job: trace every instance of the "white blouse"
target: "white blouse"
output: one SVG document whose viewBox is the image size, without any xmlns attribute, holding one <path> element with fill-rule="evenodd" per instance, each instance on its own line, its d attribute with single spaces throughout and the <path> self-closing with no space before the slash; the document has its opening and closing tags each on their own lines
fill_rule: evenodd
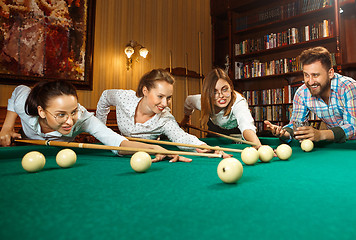
<svg viewBox="0 0 356 240">
<path fill-rule="evenodd" d="M 116 114 L 118 127 L 122 135 L 132 137 L 148 139 L 157 139 L 162 134 L 166 135 L 171 142 L 200 145 L 205 144 L 196 137 L 185 132 L 178 125 L 174 117 L 170 112 L 170 110 L 167 106 L 161 113 L 155 115 L 150 119 L 144 123 L 135 123 L 135 114 L 138 104 L 142 98 L 137 97 L 135 91 L 131 90 L 109 89 L 111 90 L 105 90 L 102 94 L 97 105 L 96 117 L 106 124 L 108 114 L 110 110 L 110 106 L 116 106 Z M 186 149 L 188 148 L 180 147 L 182 149 Z"/>
<path fill-rule="evenodd" d="M 227 129 L 231 129 L 237 127 L 240 129 L 241 133 L 248 129 L 252 130 L 256 133 L 256 128 L 254 124 L 254 120 L 249 109 L 246 99 L 238 93 L 236 93 L 236 99 L 233 105 L 230 113 L 228 116 L 224 116 L 225 110 L 223 110 L 213 116 L 210 117 L 211 121 L 216 125 L 220 126 L 222 128 Z M 191 95 L 187 97 L 184 106 L 184 111 L 185 115 L 191 115 L 194 110 L 201 110 L 201 94 Z"/>
<path fill-rule="evenodd" d="M 74 125 L 70 133 L 66 135 L 62 135 L 60 132 L 56 131 L 45 133 L 41 133 L 41 127 L 39 123 L 39 117 L 26 114 L 25 109 L 25 103 L 28 96 L 31 90 L 28 86 L 21 85 L 16 87 L 12 94 L 11 98 L 8 101 L 8 105 L 7 110 L 14 112 L 18 114 L 21 120 L 22 128 L 27 138 L 32 139 L 40 140 L 69 141 L 73 141 L 76 136 L 82 132 L 86 132 L 92 135 L 101 142 L 106 145 L 116 146 L 120 146 L 121 142 L 126 139 L 126 138 L 118 134 L 109 128 L 98 119 L 94 115 L 94 114 L 87 111 L 84 107 L 79 104 L 79 112 L 78 119 Z M 117 150 L 112 152 L 117 153 Z"/>
</svg>

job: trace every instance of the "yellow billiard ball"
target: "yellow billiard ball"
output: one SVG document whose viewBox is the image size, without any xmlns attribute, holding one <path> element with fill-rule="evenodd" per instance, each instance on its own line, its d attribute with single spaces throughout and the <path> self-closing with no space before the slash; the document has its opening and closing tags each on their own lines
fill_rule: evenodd
<svg viewBox="0 0 356 240">
<path fill-rule="evenodd" d="M 259 155 L 259 159 L 263 162 L 270 162 L 274 156 L 274 152 L 272 148 L 270 146 L 266 145 L 262 145 L 258 150 Z"/>
<path fill-rule="evenodd" d="M 292 154 L 292 149 L 289 145 L 285 144 L 282 144 L 278 146 L 276 150 L 276 153 L 279 159 L 284 160 L 286 160 L 290 158 Z"/>
<path fill-rule="evenodd" d="M 221 161 L 218 166 L 217 171 L 219 178 L 225 183 L 235 183 L 242 177 L 243 171 L 243 167 L 241 163 L 237 159 L 233 158 L 226 158 Z"/>
<path fill-rule="evenodd" d="M 301 149 L 306 152 L 309 152 L 313 150 L 314 145 L 312 141 L 308 139 L 306 139 L 302 141 L 301 144 Z"/>
<path fill-rule="evenodd" d="M 258 161 L 259 157 L 259 153 L 255 148 L 251 147 L 247 147 L 242 151 L 241 156 L 241 158 L 244 163 L 248 165 L 252 165 L 256 163 Z"/>
<path fill-rule="evenodd" d="M 71 149 L 64 149 L 60 151 L 59 151 L 57 155 L 56 156 L 56 161 L 59 166 L 63 168 L 67 168 L 71 167 L 76 163 L 77 157 L 76 153 Z"/>
<path fill-rule="evenodd" d="M 43 154 L 37 151 L 32 151 L 28 153 L 22 158 L 22 167 L 28 172 L 37 172 L 41 170 L 42 170 L 45 165 L 46 162 L 45 157 Z"/>
<path fill-rule="evenodd" d="M 132 168 L 135 172 L 146 172 L 150 167 L 152 163 L 152 162 L 151 158 L 149 154 L 145 152 L 137 152 L 131 156 L 130 164 Z"/>
</svg>

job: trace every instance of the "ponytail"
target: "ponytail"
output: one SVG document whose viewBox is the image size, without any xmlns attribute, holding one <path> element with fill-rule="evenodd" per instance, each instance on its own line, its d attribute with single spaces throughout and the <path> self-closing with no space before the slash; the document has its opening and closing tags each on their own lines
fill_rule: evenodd
<svg viewBox="0 0 356 240">
<path fill-rule="evenodd" d="M 77 93 L 75 87 L 70 83 L 66 81 L 60 80 L 55 81 L 45 82 L 44 81 L 40 82 L 34 86 L 29 95 L 26 101 L 25 106 L 25 110 L 28 115 L 34 116 L 38 116 L 38 106 L 40 106 L 44 109 L 46 109 L 49 101 L 55 97 L 63 95 L 68 95 L 77 97 Z"/>
</svg>

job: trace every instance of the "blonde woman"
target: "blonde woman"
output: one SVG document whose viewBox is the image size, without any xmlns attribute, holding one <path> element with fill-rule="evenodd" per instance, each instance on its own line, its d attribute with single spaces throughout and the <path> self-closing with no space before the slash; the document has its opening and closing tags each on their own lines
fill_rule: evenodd
<svg viewBox="0 0 356 240">
<path fill-rule="evenodd" d="M 173 142 L 200 145 L 207 145 L 196 137 L 185 132 L 180 128 L 174 117 L 170 112 L 168 106 L 171 100 L 173 92 L 174 78 L 170 73 L 162 69 L 154 69 L 143 76 L 140 81 L 136 92 L 132 90 L 115 89 L 105 90 L 102 94 L 97 105 L 96 115 L 102 122 L 106 123 L 107 117 L 110 110 L 110 106 L 116 106 L 117 125 L 120 131 L 124 136 L 148 139 L 156 139 L 162 134 L 166 136 Z M 172 161 L 183 161 L 188 162 L 192 160 L 181 156 L 177 156 Z M 199 152 L 206 152 L 206 150 L 195 149 Z M 225 158 L 231 156 L 223 153 Z"/>
</svg>

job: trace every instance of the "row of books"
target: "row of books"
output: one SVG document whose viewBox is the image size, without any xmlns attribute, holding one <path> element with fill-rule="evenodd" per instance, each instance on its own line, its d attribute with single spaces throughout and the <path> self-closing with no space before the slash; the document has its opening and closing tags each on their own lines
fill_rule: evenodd
<svg viewBox="0 0 356 240">
<path fill-rule="evenodd" d="M 273 48 L 279 47 L 287 45 L 299 43 L 321 38 L 333 36 L 334 23 L 329 20 L 324 20 L 310 25 L 304 26 L 298 28 L 294 27 L 281 32 L 275 33 L 271 33 L 258 38 L 251 39 L 247 39 L 241 42 L 235 44 L 235 54 L 236 56 Z"/>
<path fill-rule="evenodd" d="M 260 132 L 264 130 L 267 130 L 265 125 L 264 125 L 263 121 L 266 120 L 276 123 L 283 126 L 289 122 L 293 110 L 293 106 L 289 104 L 285 109 L 281 106 L 266 106 L 262 107 L 260 106 L 256 106 L 251 108 L 251 113 L 255 121 L 255 124 L 257 128 L 257 131 Z M 319 123 L 320 125 L 320 120 L 317 116 L 317 115 L 312 112 L 310 112 L 308 117 L 309 123 L 309 125 L 315 128 L 318 128 Z"/>
<path fill-rule="evenodd" d="M 302 69 L 301 64 L 298 57 L 291 58 L 286 58 L 268 61 L 269 62 L 261 62 L 257 59 L 250 61 L 243 62 L 239 62 L 235 61 L 235 79 L 241 79 L 266 76 L 279 74 L 283 74 L 291 72 L 301 71 Z M 335 66 L 336 64 L 335 53 L 331 53 L 332 61 L 332 65 Z"/>
<path fill-rule="evenodd" d="M 271 75 L 282 74 L 290 72 L 301 71 L 301 65 L 299 60 L 299 56 L 294 58 L 288 58 L 273 60 L 266 62 L 260 62 L 260 60 L 256 60 L 248 61 L 244 63 L 240 62 L 235 62 L 235 79 L 242 79 L 256 77 L 267 76 Z"/>
<path fill-rule="evenodd" d="M 247 101 L 250 106 L 262 105 L 281 104 L 291 104 L 295 93 L 298 88 L 298 87 L 302 85 L 302 82 L 297 82 L 290 85 L 287 85 L 282 88 L 269 89 L 259 90 L 255 90 L 243 91 L 243 95 Z"/>
<path fill-rule="evenodd" d="M 290 119 L 292 114 L 293 108 L 292 104 L 285 107 L 284 109 L 282 105 L 274 105 L 272 106 L 255 106 L 250 108 L 252 117 L 253 117 L 255 121 L 262 121 L 266 120 L 274 122 L 288 122 Z M 316 113 L 311 112 L 310 111 L 308 117 L 306 118 L 310 121 L 317 121 L 321 119 L 315 114 Z M 309 125 L 313 124 L 309 121 Z M 284 116 L 285 113 L 285 118 Z"/>
<path fill-rule="evenodd" d="M 289 122 L 290 119 L 292 114 L 293 109 L 293 105 L 289 105 L 284 108 L 280 105 L 275 105 L 271 106 L 258 106 L 252 107 L 250 108 L 252 116 L 254 117 L 255 121 L 261 121 L 268 120 L 274 122 Z M 310 114 L 306 117 L 309 121 L 313 121 L 320 120 L 320 119 L 315 113 L 311 112 L 308 113 Z M 309 122 L 309 126 L 310 125 L 314 122 Z M 284 115 L 285 113 L 285 117 L 284 119 Z"/>
<path fill-rule="evenodd" d="M 252 115 L 255 121 L 262 121 L 266 120 L 274 122 L 288 122 L 291 117 L 293 109 L 293 105 L 289 105 L 285 108 L 281 105 L 275 105 L 271 106 L 255 106 L 250 108 L 251 112 Z M 312 121 L 319 120 L 320 120 L 316 114 L 312 112 L 309 112 L 307 119 Z"/>
<path fill-rule="evenodd" d="M 257 132 L 261 132 L 260 133 L 265 131 L 268 130 L 266 126 L 263 121 L 259 121 L 261 122 L 255 122 L 255 125 L 257 129 Z M 319 129 L 320 123 L 322 121 L 318 120 L 320 121 L 316 121 L 310 122 L 310 126 L 312 126 L 314 128 Z M 286 125 L 286 122 L 282 121 L 274 121 L 274 124 L 276 124 L 280 126 L 282 126 Z M 270 136 L 270 134 L 267 135 Z"/>
<path fill-rule="evenodd" d="M 282 120 L 286 118 L 283 117 L 283 106 L 281 105 L 275 105 L 271 106 L 258 106 L 252 107 L 250 108 L 252 116 L 253 117 L 255 121 L 262 121 L 266 120 L 273 121 L 284 121 Z"/>
<path fill-rule="evenodd" d="M 236 19 L 236 31 L 238 31 L 253 27 L 259 25 L 289 18 L 293 17 L 297 15 L 305 13 L 326 7 L 332 5 L 332 0 L 297 0 L 292 2 L 291 2 L 275 7 L 264 10 L 255 14 L 250 15 L 241 17 Z"/>
</svg>

